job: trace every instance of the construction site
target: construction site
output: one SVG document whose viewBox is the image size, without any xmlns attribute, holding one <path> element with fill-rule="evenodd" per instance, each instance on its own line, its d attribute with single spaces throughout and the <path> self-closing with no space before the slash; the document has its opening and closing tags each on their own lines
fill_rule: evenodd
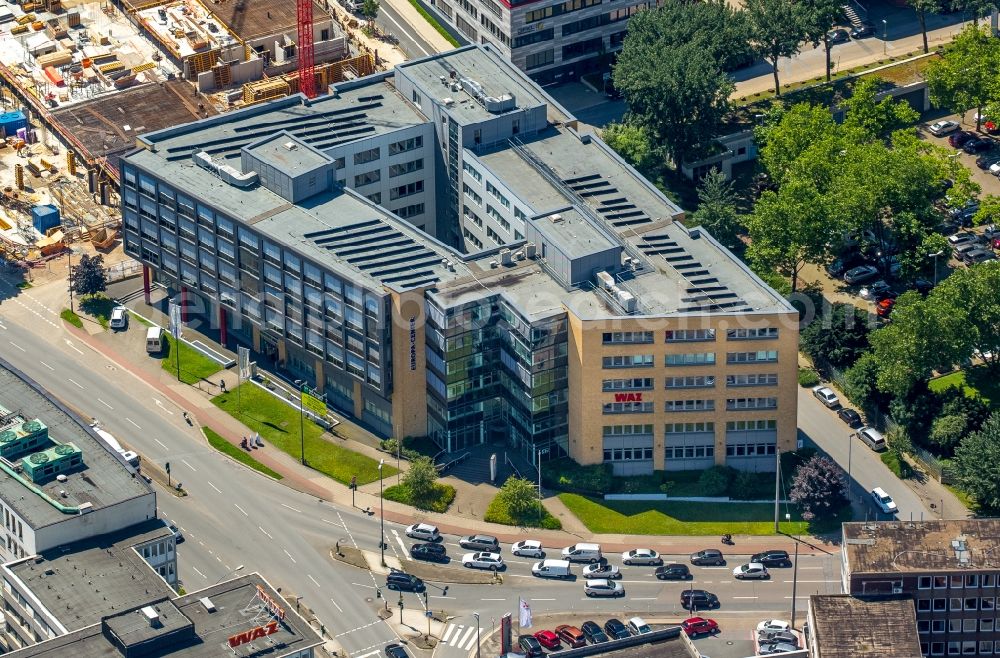
<svg viewBox="0 0 1000 658">
<path fill-rule="evenodd" d="M 118 211 L 119 156 L 134 148 L 137 135 L 193 121 L 235 108 L 301 92 L 311 97 L 340 81 L 366 76 L 378 70 L 377 55 L 336 20 L 334 13 L 311 0 L 205 0 L 104 1 L 46 0 L 35 2 L 0 0 L 0 76 L 3 86 L 0 125 L 0 260 L 38 266 L 77 244 L 110 254 L 119 243 L 120 215 Z"/>
</svg>

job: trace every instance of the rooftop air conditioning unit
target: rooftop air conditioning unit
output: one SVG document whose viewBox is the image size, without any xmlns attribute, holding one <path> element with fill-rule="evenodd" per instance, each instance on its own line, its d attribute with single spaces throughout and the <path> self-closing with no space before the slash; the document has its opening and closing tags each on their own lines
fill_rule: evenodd
<svg viewBox="0 0 1000 658">
<path fill-rule="evenodd" d="M 549 219 L 554 223 L 559 223 L 563 221 L 563 218 L 561 214 L 556 213 L 551 215 L 550 214 Z"/>
<path fill-rule="evenodd" d="M 608 272 L 604 271 L 600 271 L 596 273 L 596 277 L 601 285 L 604 289 L 609 291 L 614 288 L 614 279 Z"/>
<path fill-rule="evenodd" d="M 152 606 L 146 606 L 141 608 L 141 612 L 147 620 L 151 626 L 156 627 L 159 623 L 159 614 L 157 610 Z"/>
<path fill-rule="evenodd" d="M 499 262 L 495 260 L 491 260 L 489 264 L 491 269 L 494 269 L 499 267 Z"/>
<path fill-rule="evenodd" d="M 452 107 L 455 103 L 454 99 L 450 97 L 446 97 L 442 101 L 446 107 Z"/>
<path fill-rule="evenodd" d="M 451 91 L 454 92 L 460 91 L 462 89 L 461 84 L 457 82 L 453 82 L 450 86 Z"/>
<path fill-rule="evenodd" d="M 530 242 L 525 245 L 525 254 L 528 259 L 535 259 L 537 255 L 537 248 L 535 243 L 530 243 Z"/>
<path fill-rule="evenodd" d="M 69 479 L 63 474 L 59 474 L 56 478 L 58 482 L 62 483 L 67 481 Z"/>
<path fill-rule="evenodd" d="M 505 248 L 500 250 L 501 263 L 504 265 L 510 265 L 513 263 L 512 254 L 510 249 Z"/>
<path fill-rule="evenodd" d="M 522 249 L 521 251 L 519 251 L 514 254 L 514 258 L 519 261 L 525 259 L 525 253 Z"/>
<path fill-rule="evenodd" d="M 198 600 L 203 606 L 207 612 L 212 613 L 216 612 L 216 607 L 212 601 L 207 597 L 203 597 Z"/>
</svg>

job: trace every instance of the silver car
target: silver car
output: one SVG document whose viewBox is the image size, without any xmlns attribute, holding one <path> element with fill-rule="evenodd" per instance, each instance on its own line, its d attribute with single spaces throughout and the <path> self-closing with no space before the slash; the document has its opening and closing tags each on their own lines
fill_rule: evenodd
<svg viewBox="0 0 1000 658">
<path fill-rule="evenodd" d="M 617 566 L 609 564 L 605 562 L 600 562 L 585 566 L 582 573 L 584 578 L 591 579 L 616 579 L 621 577 L 621 571 Z"/>
<path fill-rule="evenodd" d="M 642 548 L 638 548 L 622 553 L 622 561 L 624 565 L 650 565 L 659 566 L 663 561 L 657 551 L 650 549 Z"/>
<path fill-rule="evenodd" d="M 590 579 L 585 582 L 585 594 L 589 597 L 622 597 L 626 594 L 623 585 L 619 582 L 606 579 Z"/>
<path fill-rule="evenodd" d="M 738 580 L 747 579 L 767 579 L 771 577 L 764 564 L 751 562 L 735 568 L 732 575 Z"/>
<path fill-rule="evenodd" d="M 544 558 L 545 552 L 540 541 L 534 540 L 522 540 L 512 545 L 512 554 L 516 556 L 521 556 L 539 558 Z"/>
</svg>

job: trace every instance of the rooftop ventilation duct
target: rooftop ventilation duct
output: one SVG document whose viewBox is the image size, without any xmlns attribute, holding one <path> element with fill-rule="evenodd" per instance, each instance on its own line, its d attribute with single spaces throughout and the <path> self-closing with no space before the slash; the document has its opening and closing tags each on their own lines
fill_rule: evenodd
<svg viewBox="0 0 1000 658">
<path fill-rule="evenodd" d="M 201 151 L 192 156 L 195 164 L 202 168 L 215 174 L 224 181 L 233 186 L 243 189 L 249 188 L 257 183 L 259 179 L 257 172 L 250 172 L 244 173 L 229 165 L 217 163 L 208 153 Z"/>
</svg>

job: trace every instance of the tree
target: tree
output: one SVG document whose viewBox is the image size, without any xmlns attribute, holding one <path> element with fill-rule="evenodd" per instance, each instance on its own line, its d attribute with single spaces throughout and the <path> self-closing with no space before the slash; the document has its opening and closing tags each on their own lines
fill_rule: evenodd
<svg viewBox="0 0 1000 658">
<path fill-rule="evenodd" d="M 370 21 L 374 21 L 376 18 L 380 9 L 380 5 L 378 0 L 364 0 L 361 11 L 364 16 Z"/>
<path fill-rule="evenodd" d="M 621 122 L 613 122 L 604 127 L 602 131 L 602 139 L 624 159 L 641 172 L 646 173 L 651 171 L 655 158 L 654 150 L 650 142 L 649 132 L 645 125 L 633 118 L 627 118 Z"/>
<path fill-rule="evenodd" d="M 510 477 L 504 483 L 498 492 L 497 497 L 508 512 L 511 518 L 517 520 L 528 518 L 532 515 L 537 515 L 540 505 L 537 488 L 530 480 L 516 477 Z"/>
<path fill-rule="evenodd" d="M 966 12 L 971 13 L 974 26 L 978 27 L 978 23 L 979 19 L 997 9 L 997 3 L 993 0 L 960 0 L 957 6 Z"/>
<path fill-rule="evenodd" d="M 727 492 L 736 474 L 736 470 L 732 467 L 717 465 L 703 471 L 699 477 L 698 486 L 700 493 L 705 496 L 722 496 Z"/>
<path fill-rule="evenodd" d="M 710 54 L 694 41 L 665 49 L 663 41 L 648 29 L 633 30 L 637 20 L 641 28 L 648 12 L 639 12 L 630 23 L 630 30 L 613 71 L 613 83 L 623 94 L 631 111 L 648 129 L 651 143 L 662 146 L 663 153 L 678 167 L 710 146 L 728 109 L 728 98 L 735 86 Z"/>
<path fill-rule="evenodd" d="M 978 356 L 992 369 L 1000 368 L 1000 262 L 987 262 L 980 265 L 956 271 L 931 292 L 928 298 L 942 304 L 951 304 L 963 310 L 963 318 L 971 333 L 967 352 L 963 353 L 962 357 Z"/>
<path fill-rule="evenodd" d="M 691 225 L 703 227 L 722 244 L 731 249 L 738 245 L 740 225 L 738 207 L 739 198 L 732 185 L 721 172 L 714 168 L 704 176 L 698 189 L 699 204 L 697 209 L 692 215 Z"/>
<path fill-rule="evenodd" d="M 772 65 L 775 95 L 780 96 L 780 86 L 778 64 L 781 57 L 791 57 L 797 54 L 808 33 L 801 6 L 793 0 L 746 0 L 745 4 L 752 42 L 761 53 L 766 61 Z"/>
<path fill-rule="evenodd" d="M 940 0 L 907 0 L 909 5 L 916 11 L 923 38 L 923 48 L 925 54 L 929 52 L 926 23 L 926 16 L 928 13 L 933 14 L 940 13 L 943 8 Z"/>
<path fill-rule="evenodd" d="M 961 439 L 965 435 L 968 423 L 967 417 L 960 414 L 938 416 L 932 423 L 928 439 L 938 450 L 942 456 L 950 457 Z"/>
<path fill-rule="evenodd" d="M 71 285 L 73 292 L 83 296 L 94 295 L 107 289 L 107 276 L 104 268 L 103 255 L 83 255 L 78 263 L 74 264 L 71 276 Z"/>
<path fill-rule="evenodd" d="M 847 483 L 844 471 L 832 460 L 824 456 L 815 456 L 797 469 L 793 478 L 789 498 L 802 509 L 802 518 L 808 521 L 833 518 L 849 501 L 847 495 Z"/>
<path fill-rule="evenodd" d="M 800 332 L 801 349 L 815 362 L 823 359 L 836 368 L 846 368 L 851 366 L 865 353 L 869 346 L 869 318 L 868 313 L 852 304 L 834 304 L 829 313 L 816 318 Z"/>
<path fill-rule="evenodd" d="M 843 10 L 841 2 L 837 0 L 805 0 L 801 6 L 806 34 L 805 38 L 817 48 L 821 43 L 824 47 L 826 60 L 826 80 L 831 81 L 831 54 L 832 44 L 829 34 L 831 28 L 840 20 Z"/>
<path fill-rule="evenodd" d="M 845 111 L 843 128 L 854 141 L 862 143 L 875 140 L 883 140 L 898 130 L 908 128 L 912 130 L 912 126 L 919 121 L 920 115 L 909 103 L 899 101 L 889 95 L 879 100 L 881 81 L 876 77 L 859 78 L 851 90 L 851 95 L 840 103 Z"/>
<path fill-rule="evenodd" d="M 899 259 L 904 271 L 911 276 L 922 273 L 931 273 L 931 276 L 935 276 L 934 269 L 941 261 L 946 263 L 951 250 L 951 246 L 946 237 L 938 232 L 926 234 L 916 248 L 899 254 Z"/>
<path fill-rule="evenodd" d="M 1000 93 L 1000 77 L 996 76 L 1000 64 L 1000 42 L 989 33 L 990 27 L 968 26 L 947 46 L 942 56 L 931 61 L 925 72 L 932 102 L 960 114 L 972 109 L 977 109 L 976 130 L 980 130 L 985 106 Z"/>
<path fill-rule="evenodd" d="M 979 208 L 973 216 L 972 220 L 974 225 L 990 225 L 988 224 L 1000 225 L 1000 197 L 993 195 L 988 195 L 981 199 Z"/>
<path fill-rule="evenodd" d="M 954 464 L 956 476 L 961 488 L 972 496 L 980 507 L 986 510 L 1000 510 L 1000 413 L 993 413 L 980 430 L 965 437 L 961 442 L 955 452 Z"/>
<path fill-rule="evenodd" d="M 402 484 L 409 490 L 411 500 L 415 507 L 424 510 L 435 497 L 435 486 L 439 473 L 430 457 L 422 456 L 411 461 L 409 469 L 402 475 Z"/>
<path fill-rule="evenodd" d="M 778 187 L 802 169 L 801 163 L 806 160 L 832 158 L 842 150 L 840 130 L 828 108 L 817 104 L 799 103 L 786 110 L 778 106 L 765 117 L 764 124 L 754 132 L 759 148 L 759 160 Z M 777 191 L 769 188 L 763 188 L 757 198 L 769 191 Z"/>
<path fill-rule="evenodd" d="M 873 410 L 879 408 L 885 401 L 884 395 L 877 388 L 878 364 L 872 352 L 866 352 L 845 373 L 844 392 L 854 403 L 866 410 Z"/>
</svg>

